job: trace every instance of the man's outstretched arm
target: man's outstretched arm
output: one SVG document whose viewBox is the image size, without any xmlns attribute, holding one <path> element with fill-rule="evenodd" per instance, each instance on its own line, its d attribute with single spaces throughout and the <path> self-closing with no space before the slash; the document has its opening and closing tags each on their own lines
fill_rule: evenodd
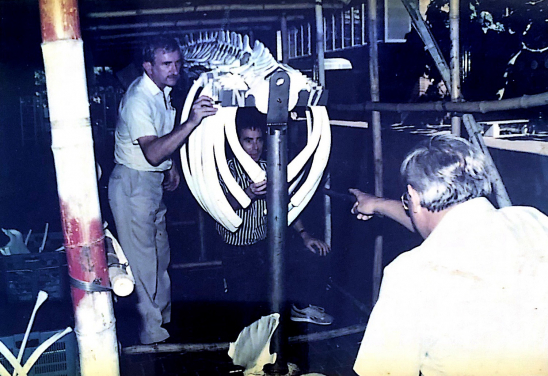
<svg viewBox="0 0 548 376">
<path fill-rule="evenodd" d="M 416 232 L 410 218 L 405 211 L 400 201 L 382 198 L 377 197 L 363 192 L 357 189 L 352 188 L 348 190 L 356 197 L 356 201 L 353 206 L 351 212 L 356 215 L 359 220 L 369 220 L 375 215 L 382 215 L 388 217 L 402 225 L 412 232 Z"/>
</svg>

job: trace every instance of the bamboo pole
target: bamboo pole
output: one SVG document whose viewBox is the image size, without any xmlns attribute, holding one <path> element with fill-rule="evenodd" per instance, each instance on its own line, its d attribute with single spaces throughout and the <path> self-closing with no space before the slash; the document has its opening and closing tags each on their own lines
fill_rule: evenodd
<svg viewBox="0 0 548 376">
<path fill-rule="evenodd" d="M 318 74 L 319 82 L 322 87 L 325 87 L 325 33 L 324 28 L 323 5 L 322 0 L 317 0 L 315 8 L 316 36 L 316 48 L 318 63 Z M 328 195 L 324 195 L 323 199 L 324 209 L 324 240 L 326 244 L 331 247 L 332 243 L 332 222 L 331 199 Z M 328 170 L 325 177 L 324 189 L 330 189 L 331 176 Z"/>
<path fill-rule="evenodd" d="M 98 197 L 95 165 L 84 62 L 83 46 L 80 31 L 77 0 L 40 0 L 42 43 L 51 124 L 52 148 L 55 164 L 63 230 L 70 280 L 80 287 L 71 286 L 76 332 L 79 348 L 81 372 L 82 376 L 101 376 L 119 375 L 118 350 L 109 281 L 104 242 L 104 236 Z"/>
<path fill-rule="evenodd" d="M 341 111 L 355 111 L 359 112 L 368 111 L 409 112 L 447 112 L 484 113 L 517 109 L 523 109 L 548 105 L 548 92 L 532 95 L 525 95 L 520 97 L 514 98 L 491 101 L 463 102 L 443 102 L 443 101 L 424 103 L 391 103 L 369 102 L 358 104 L 351 104 L 347 105 L 341 104 L 331 104 L 330 108 Z"/>
<path fill-rule="evenodd" d="M 428 50 L 434 61 L 440 73 L 445 84 L 448 89 L 452 87 L 451 80 L 450 70 L 443 56 L 437 43 L 432 34 L 430 29 L 422 18 L 419 8 L 416 2 L 412 0 L 401 0 L 409 14 L 412 21 L 413 26 L 421 38 L 425 46 L 426 50 Z"/>
<path fill-rule="evenodd" d="M 478 133 L 472 133 L 473 130 L 478 130 L 479 128 L 474 118 L 471 114 L 463 114 L 463 120 L 472 142 L 475 146 L 481 149 L 487 161 L 487 165 L 494 189 L 495 196 L 499 207 L 504 207 L 511 206 L 512 204 L 501 177 L 483 139 L 482 135 Z"/>
<path fill-rule="evenodd" d="M 171 344 L 139 345 L 123 348 L 124 354 L 132 355 L 143 354 L 174 353 L 199 352 L 212 352 L 225 351 L 229 349 L 230 342 L 220 342 L 216 343 L 199 343 L 195 344 L 191 343 Z M 288 343 L 303 343 L 326 340 L 359 333 L 363 333 L 367 324 L 357 324 L 341 328 L 289 337 Z"/>
<path fill-rule="evenodd" d="M 377 0 L 368 0 L 368 26 L 369 60 L 370 91 L 372 103 L 380 101 L 379 78 L 378 51 L 377 36 Z M 381 117 L 379 111 L 372 111 L 372 118 L 373 148 L 375 168 L 375 195 L 378 197 L 383 197 L 383 171 L 382 148 L 381 125 Z M 383 238 L 380 234 L 375 237 L 374 254 L 373 277 L 373 293 L 372 295 L 373 305 L 377 302 L 382 274 L 382 268 Z"/>
<path fill-rule="evenodd" d="M 280 21 L 281 21 L 280 27 L 281 29 L 281 37 L 282 63 L 284 64 L 288 64 L 289 62 L 289 44 L 287 22 L 287 18 L 286 14 L 283 14 Z"/>
<path fill-rule="evenodd" d="M 489 167 L 490 176 L 493 180 L 495 193 L 500 207 L 511 205 L 511 203 L 504 185 L 500 179 L 500 176 L 496 167 L 483 140 L 481 133 L 472 115 L 466 114 L 464 123 L 473 143 L 479 147 L 486 156 Z M 411 0 L 402 0 L 411 16 L 415 27 L 425 44 L 432 44 L 437 47 L 429 50 L 434 58 L 436 65 L 444 78 L 446 85 L 448 84 L 447 79 L 447 66 L 439 49 L 433 40 L 430 30 L 420 15 L 416 6 L 413 6 Z M 451 24 L 452 48 L 457 47 L 457 56 L 458 54 L 458 25 L 454 26 L 455 19 L 458 24 L 458 11 L 459 5 L 458 0 L 451 0 L 452 12 L 453 10 Z M 452 130 L 454 134 L 460 135 L 460 119 L 458 125 L 452 122 Z M 459 62 L 452 58 L 452 72 L 458 71 Z M 461 90 L 456 90 L 452 95 L 455 102 L 462 100 L 461 96 L 454 95 Z M 453 88 L 457 86 L 456 76 L 451 76 L 451 87 Z M 460 72 L 456 72 L 458 75 L 460 82 Z M 453 35 L 457 29 L 457 36 Z M 451 57 L 455 56 L 454 50 Z"/>
<path fill-rule="evenodd" d="M 205 12 L 213 12 L 217 11 L 222 12 L 228 11 L 249 12 L 274 11 L 305 11 L 313 8 L 315 6 L 309 1 L 284 2 L 279 4 L 274 3 L 270 4 L 252 4 L 254 3 L 238 4 L 204 5 L 164 8 L 157 8 L 137 9 L 117 11 L 95 12 L 89 12 L 86 16 L 90 18 L 105 18 L 109 19 L 123 17 L 171 15 L 185 13 L 191 13 L 193 14 Z M 342 4 L 333 3 L 324 5 L 323 7 L 333 9 L 342 9 Z"/>
<path fill-rule="evenodd" d="M 323 0 L 316 0 L 315 7 L 315 13 L 316 35 L 316 48 L 318 68 L 318 81 L 321 86 L 325 87 L 325 57 L 324 34 L 323 11 Z"/>
<path fill-rule="evenodd" d="M 451 98 L 452 102 L 457 102 L 461 100 L 460 79 L 460 56 L 459 21 L 459 17 L 460 9 L 459 11 L 460 1 L 458 0 L 450 0 L 450 26 L 451 48 Z M 455 114 L 451 117 L 452 130 L 452 134 L 459 136 L 461 135 L 461 118 Z"/>
</svg>

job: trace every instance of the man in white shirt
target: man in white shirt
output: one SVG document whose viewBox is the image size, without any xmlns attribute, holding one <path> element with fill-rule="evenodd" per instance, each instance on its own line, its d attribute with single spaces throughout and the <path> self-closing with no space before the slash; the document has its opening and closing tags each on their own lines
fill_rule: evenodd
<svg viewBox="0 0 548 376">
<path fill-rule="evenodd" d="M 137 308 L 141 317 L 140 340 L 143 344 L 157 343 L 166 340 L 170 335 L 162 325 L 171 322 L 171 296 L 170 281 L 167 270 L 170 260 L 170 252 L 166 229 L 165 217 L 166 209 L 162 200 L 163 190 L 174 191 L 180 182 L 180 175 L 170 157 L 185 141 L 194 128 L 199 125 L 203 118 L 215 114 L 212 98 L 201 96 L 195 101 L 188 119 L 182 124 L 174 126 L 175 110 L 171 105 L 170 92 L 179 79 L 182 57 L 177 40 L 161 36 L 150 39 L 143 49 L 143 75 L 132 82 L 121 101 L 115 136 L 115 167 L 109 179 L 109 200 L 116 226 L 119 240 L 134 273 L 138 302 Z"/>
<path fill-rule="evenodd" d="M 449 135 L 439 135 L 418 146 L 404 160 L 400 171 L 407 188 L 400 202 L 375 197 L 356 190 L 351 190 L 357 199 L 352 211 L 361 219 L 367 220 L 375 214 L 382 214 L 399 222 L 425 239 L 420 246 L 397 257 L 385 270 L 379 298 L 370 317 L 353 370 L 360 375 L 492 375 L 548 375 L 548 217 L 534 208 L 520 207 L 494 208 L 486 198 L 491 193 L 491 185 L 482 153 L 465 140 Z"/>
</svg>

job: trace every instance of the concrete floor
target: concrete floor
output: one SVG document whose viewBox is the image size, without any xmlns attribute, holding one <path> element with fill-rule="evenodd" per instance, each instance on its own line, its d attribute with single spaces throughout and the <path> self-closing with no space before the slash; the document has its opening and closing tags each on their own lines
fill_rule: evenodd
<svg viewBox="0 0 548 376">
<path fill-rule="evenodd" d="M 174 292 L 180 290 L 183 285 L 193 282 L 195 288 L 187 294 L 174 294 L 173 319 L 168 329 L 172 335 L 166 346 L 180 344 L 181 348 L 188 348 L 188 344 L 213 344 L 223 349 L 218 351 L 197 351 L 179 350 L 171 352 L 164 352 L 161 344 L 157 353 L 138 353 L 137 329 L 138 319 L 133 308 L 133 298 L 118 299 L 114 304 L 118 337 L 122 347 L 120 362 L 121 376 L 158 375 L 172 376 L 179 375 L 230 375 L 240 368 L 233 365 L 226 348 L 229 342 L 234 342 L 244 325 L 239 319 L 243 310 L 256 312 L 258 316 L 267 313 L 268 309 L 263 306 L 245 305 L 205 298 L 219 295 L 217 279 L 220 275 L 218 268 L 171 271 Z M 353 375 L 352 367 L 368 314 L 360 311 L 350 299 L 331 286 L 326 286 L 326 310 L 336 318 L 331 326 L 324 326 L 286 321 L 285 329 L 290 342 L 287 346 L 285 356 L 288 362 L 296 364 L 303 373 L 317 372 L 327 375 Z M 32 333 L 42 333 L 60 330 L 68 326 L 74 327 L 71 303 L 67 293 L 60 298 L 46 301 L 37 313 Z M 19 302 L 13 300 L 0 306 L 0 338 L 24 333 L 33 308 L 34 302 Z M 61 374 L 51 373 L 56 376 Z"/>
</svg>

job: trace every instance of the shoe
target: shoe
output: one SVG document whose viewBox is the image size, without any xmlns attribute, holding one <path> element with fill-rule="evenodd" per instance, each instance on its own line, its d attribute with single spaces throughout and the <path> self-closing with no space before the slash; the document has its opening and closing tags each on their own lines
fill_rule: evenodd
<svg viewBox="0 0 548 376">
<path fill-rule="evenodd" d="M 300 322 L 308 322 L 313 324 L 322 325 L 330 325 L 333 321 L 333 317 L 325 312 L 324 308 L 316 306 L 310 305 L 303 309 L 297 309 L 293 304 L 291 311 L 291 321 Z"/>
</svg>

